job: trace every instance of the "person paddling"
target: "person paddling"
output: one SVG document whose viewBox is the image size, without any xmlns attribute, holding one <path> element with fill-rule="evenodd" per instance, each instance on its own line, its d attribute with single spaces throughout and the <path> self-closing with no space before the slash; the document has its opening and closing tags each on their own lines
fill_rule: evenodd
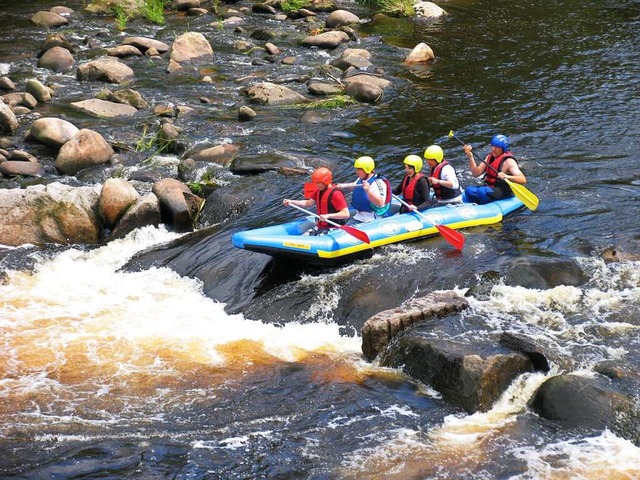
<svg viewBox="0 0 640 480">
<path fill-rule="evenodd" d="M 484 204 L 505 198 L 513 197 L 514 193 L 505 180 L 524 185 L 527 181 L 514 156 L 509 150 L 510 146 L 508 136 L 497 134 L 491 140 L 491 152 L 479 166 L 476 162 L 472 152 L 472 146 L 467 144 L 463 148 L 468 158 L 470 170 L 475 178 L 485 174 L 484 185 L 480 186 L 469 186 L 465 188 L 465 194 L 468 200 L 480 204 Z"/>
<path fill-rule="evenodd" d="M 438 204 L 457 204 L 462 203 L 462 194 L 456 172 L 454 168 L 444 157 L 443 149 L 437 145 L 431 145 L 424 151 L 424 157 L 427 161 L 430 167 L 429 182 L 433 188 Z"/>
<path fill-rule="evenodd" d="M 321 235 L 325 234 L 332 228 L 337 228 L 326 221 L 330 220 L 339 225 L 343 225 L 350 216 L 349 208 L 343 193 L 336 186 L 332 184 L 332 173 L 327 167 L 320 167 L 314 171 L 311 177 L 311 181 L 317 186 L 317 190 L 308 198 L 304 200 L 299 200 L 283 199 L 283 205 L 293 205 L 306 208 L 317 206 L 318 221 L 314 227 L 306 231 L 303 235 Z"/>
<path fill-rule="evenodd" d="M 392 190 L 394 195 L 402 194 L 405 204 L 402 205 L 399 213 L 406 213 L 410 211 L 423 210 L 431 206 L 429 182 L 421 171 L 423 167 L 423 160 L 417 155 L 407 155 L 403 161 L 405 173 L 404 177 L 400 184 Z"/>
<path fill-rule="evenodd" d="M 363 156 L 355 160 L 354 167 L 356 170 L 357 180 L 350 183 L 338 183 L 337 187 L 343 189 L 354 189 L 352 196 L 352 201 L 351 205 L 356 211 L 355 215 L 346 223 L 352 225 L 359 223 L 371 221 L 382 216 L 388 211 L 391 200 L 391 187 L 388 180 L 382 176 L 375 173 L 375 162 L 371 157 Z"/>
</svg>

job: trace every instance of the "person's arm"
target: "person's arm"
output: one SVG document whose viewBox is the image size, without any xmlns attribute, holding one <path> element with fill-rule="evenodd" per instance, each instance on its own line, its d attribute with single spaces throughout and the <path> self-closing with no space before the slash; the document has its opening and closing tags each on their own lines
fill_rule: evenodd
<svg viewBox="0 0 640 480">
<path fill-rule="evenodd" d="M 459 184 L 456 176 L 455 171 L 451 165 L 445 165 L 442 170 L 441 175 L 442 179 L 438 179 L 434 177 L 430 177 L 430 183 L 433 185 L 440 185 L 444 187 L 453 189 L 458 188 Z"/>
<path fill-rule="evenodd" d="M 401 182 L 398 186 L 393 189 L 392 192 L 394 195 L 398 195 L 402 194 L 402 183 L 404 182 Z"/>
<path fill-rule="evenodd" d="M 464 150 L 469 162 L 469 167 L 471 172 L 474 177 L 478 177 L 484 173 L 486 169 L 486 166 L 484 162 L 481 162 L 479 166 L 475 160 L 474 156 L 472 152 L 472 145 L 464 145 Z"/>
<path fill-rule="evenodd" d="M 283 204 L 288 206 L 289 204 L 295 205 L 301 207 L 309 208 L 315 206 L 316 203 L 314 199 L 296 200 L 286 199 L 286 197 L 283 201 Z"/>
<path fill-rule="evenodd" d="M 382 180 L 377 180 L 370 184 L 365 180 L 362 183 L 364 189 L 367 195 L 368 200 L 373 204 L 379 207 L 384 206 L 384 197 L 386 197 L 385 192 L 386 186 Z"/>
<path fill-rule="evenodd" d="M 504 163 L 502 172 L 498 173 L 498 177 L 502 179 L 506 179 L 519 184 L 526 184 L 527 181 L 525 176 L 520 169 L 515 159 L 511 158 L 507 158 Z"/>
<path fill-rule="evenodd" d="M 341 191 L 335 191 L 331 199 L 332 205 L 337 212 L 323 215 L 320 215 L 320 219 L 323 221 L 330 220 L 347 220 L 350 216 L 350 212 L 344 196 Z"/>
<path fill-rule="evenodd" d="M 339 189 L 344 190 L 349 190 L 357 187 L 357 185 L 358 186 L 355 180 L 354 182 L 342 183 L 338 183 L 334 185 Z"/>
</svg>

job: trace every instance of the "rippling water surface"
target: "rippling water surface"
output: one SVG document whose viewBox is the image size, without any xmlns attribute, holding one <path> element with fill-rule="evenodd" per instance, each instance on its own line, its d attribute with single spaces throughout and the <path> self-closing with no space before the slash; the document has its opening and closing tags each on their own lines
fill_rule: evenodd
<svg viewBox="0 0 640 480">
<path fill-rule="evenodd" d="M 450 17 L 437 23 L 396 20 L 366 23 L 360 27 L 362 45 L 394 81 L 378 104 L 331 112 L 328 120 L 312 127 L 299 121 L 301 111 L 264 109 L 253 123 L 239 125 L 234 114 L 242 102 L 235 79 L 256 71 L 248 57 L 232 49 L 238 35 L 208 26 L 213 20 L 170 16 L 164 28 L 132 23 L 125 34 L 154 36 L 167 42 L 185 30 L 205 31 L 217 54 L 213 65 L 162 85 L 165 65 L 137 62 L 134 87 L 154 104 L 168 101 L 196 106 L 194 114 L 180 124 L 191 143 L 234 141 L 254 155 L 276 151 L 300 160 L 316 156 L 334 161 L 337 178 L 351 178 L 353 158 L 365 153 L 375 156 L 381 171 L 399 182 L 401 159 L 408 153 L 418 153 L 432 142 L 440 142 L 467 185 L 471 182 L 459 145 L 445 139 L 450 129 L 483 153 L 492 134 L 507 133 L 541 205 L 536 212 L 524 211 L 495 226 L 468 230 L 465 251 L 458 256 L 439 238 L 388 248 L 367 259 L 333 269 L 258 279 L 259 255 L 233 250 L 227 239 L 234 229 L 284 220 L 280 198 L 299 194 L 301 180 L 261 176 L 269 204 L 215 230 L 216 254 L 204 247 L 189 262 L 211 265 L 228 261 L 217 286 L 165 267 L 123 269 L 134 255 L 158 244 L 178 245 L 176 233 L 149 227 L 98 248 L 13 249 L 1 259 L 0 329 L 0 474 L 7 478 L 346 478 L 371 479 L 444 478 L 491 479 L 640 478 L 640 448 L 608 431 L 596 436 L 564 430 L 537 417 L 525 405 L 546 377 L 537 373 L 520 377 L 489 412 L 468 415 L 445 402 L 437 392 L 395 371 L 362 360 L 358 330 L 370 314 L 433 290 L 456 288 L 463 292 L 506 258 L 565 255 L 576 260 L 590 279 L 583 287 L 559 286 L 545 291 L 496 284 L 486 298 L 471 298 L 470 316 L 482 316 L 493 328 L 528 334 L 568 359 L 567 365 L 554 365 L 550 376 L 565 370 L 588 376 L 600 360 L 617 360 L 639 371 L 640 278 L 638 261 L 605 264 L 598 255 L 604 247 L 638 241 L 640 205 L 640 110 L 637 81 L 640 76 L 640 5 L 634 1 L 491 2 L 459 0 L 443 4 Z M 91 96 L 101 87 L 79 83 L 70 75 L 55 75 L 35 69 L 35 56 L 46 32 L 29 24 L 29 15 L 56 3 L 42 0 L 28 5 L 6 0 L 0 14 L 0 69 L 18 84 L 33 75 L 58 84 L 63 98 L 41 107 L 43 114 L 69 117 L 74 123 L 103 131 L 110 139 L 136 139 L 146 120 L 98 122 L 68 111 L 67 102 Z M 82 13 L 82 25 L 65 31 L 76 44 L 88 36 L 113 45 L 121 40 L 110 17 Z M 438 60 L 427 69 L 408 70 L 401 64 L 409 49 L 422 40 L 433 48 Z M 275 42 L 295 50 L 295 27 L 278 27 L 264 16 L 249 16 L 246 27 L 290 28 L 291 36 Z M 301 54 L 309 65 L 330 61 L 331 53 L 312 51 Z M 281 66 L 268 64 L 260 67 L 267 77 L 288 74 Z M 209 70 L 215 75 L 215 89 L 198 81 Z M 202 94 L 216 99 L 205 108 L 195 100 Z M 76 59 L 87 59 L 96 53 L 81 47 Z M 471 328 L 461 335 L 470 339 L 484 334 Z M 67 2 L 80 13 L 82 2 Z"/>
</svg>

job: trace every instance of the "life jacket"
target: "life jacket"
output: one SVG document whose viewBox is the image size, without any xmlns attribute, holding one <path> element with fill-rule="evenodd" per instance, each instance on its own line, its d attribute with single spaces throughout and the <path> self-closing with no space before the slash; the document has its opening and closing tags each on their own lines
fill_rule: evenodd
<svg viewBox="0 0 640 480">
<path fill-rule="evenodd" d="M 409 177 L 409 175 L 405 175 L 402 181 L 401 186 L 403 197 L 406 203 L 410 205 L 414 205 L 414 201 L 415 189 L 419 180 L 425 176 L 421 173 L 416 173 L 413 177 Z"/>
<path fill-rule="evenodd" d="M 374 174 L 369 179 L 365 179 L 369 184 L 373 184 L 376 180 L 382 180 L 386 186 L 386 197 L 383 206 L 379 207 L 370 203 L 366 193 L 363 188 L 359 187 L 354 190 L 352 196 L 352 207 L 359 211 L 366 212 L 373 212 L 377 215 L 382 215 L 388 211 L 391 201 L 391 186 L 389 181 L 381 175 Z M 355 184 L 362 185 L 362 179 L 358 179 Z"/>
<path fill-rule="evenodd" d="M 314 199 L 316 203 L 317 213 L 319 215 L 334 213 L 338 211 L 333 205 L 331 200 L 333 196 L 338 189 L 333 185 L 329 185 L 324 191 L 317 190 L 314 195 Z M 332 228 L 333 226 L 327 222 L 318 220 L 317 227 L 322 229 L 327 228 Z M 345 220 L 332 220 L 332 221 L 341 225 L 345 223 Z"/>
<path fill-rule="evenodd" d="M 498 178 L 498 172 L 500 172 L 504 162 L 508 158 L 512 158 L 516 160 L 514 156 L 508 150 L 497 157 L 495 157 L 490 153 L 484 161 L 490 166 L 486 170 L 484 183 L 489 186 L 499 188 L 506 191 L 510 191 L 508 185 L 502 180 Z"/>
<path fill-rule="evenodd" d="M 451 199 L 457 197 L 462 193 L 459 187 L 455 189 L 447 187 L 438 184 L 436 185 L 432 185 L 435 195 L 438 200 L 446 200 Z M 441 173 L 444 166 L 450 164 L 445 160 L 444 160 L 435 167 L 435 168 L 431 170 L 431 176 L 439 180 L 441 179 Z"/>
</svg>

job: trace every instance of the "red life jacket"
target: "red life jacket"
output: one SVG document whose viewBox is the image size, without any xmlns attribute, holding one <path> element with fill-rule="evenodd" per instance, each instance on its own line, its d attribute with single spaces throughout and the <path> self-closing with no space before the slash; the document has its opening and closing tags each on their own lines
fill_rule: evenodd
<svg viewBox="0 0 640 480">
<path fill-rule="evenodd" d="M 515 161 L 515 157 L 508 151 L 494 158 L 493 154 L 489 154 L 485 160 L 488 165 L 494 168 L 487 168 L 485 174 L 485 184 L 492 187 L 496 186 L 496 183 L 507 183 L 502 180 L 498 180 L 498 174 L 501 170 L 502 166 L 504 162 L 508 158 L 513 158 Z"/>
<path fill-rule="evenodd" d="M 315 192 L 314 199 L 316 203 L 317 211 L 317 215 L 323 215 L 331 213 L 337 213 L 338 210 L 336 210 L 331 201 L 334 194 L 338 189 L 334 185 L 330 185 L 323 191 L 318 190 Z M 334 226 L 326 222 L 318 220 L 317 225 L 318 228 L 334 228 Z M 342 225 L 346 220 L 331 220 Z"/>
<path fill-rule="evenodd" d="M 409 177 L 409 175 L 405 175 L 402 182 L 401 187 L 402 192 L 405 202 L 410 205 L 414 204 L 413 199 L 414 201 L 415 189 L 418 182 L 424 175 L 421 173 L 416 173 L 413 177 Z"/>
<path fill-rule="evenodd" d="M 435 195 L 438 200 L 446 200 L 454 198 L 462 194 L 460 188 L 453 189 L 448 187 L 443 186 L 439 184 L 435 184 L 437 185 L 432 185 Z M 450 164 L 445 160 L 444 160 L 435 167 L 435 168 L 431 170 L 431 176 L 441 181 L 441 171 L 445 165 Z"/>
</svg>

